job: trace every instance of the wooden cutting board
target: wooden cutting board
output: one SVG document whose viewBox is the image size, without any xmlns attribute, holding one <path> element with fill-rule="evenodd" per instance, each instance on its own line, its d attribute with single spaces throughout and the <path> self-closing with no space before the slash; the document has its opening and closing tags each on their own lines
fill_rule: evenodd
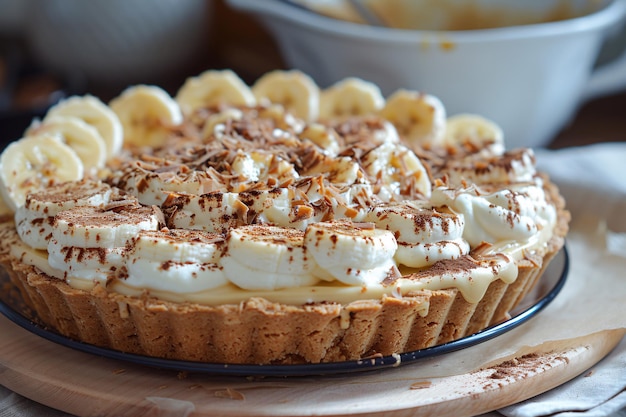
<svg viewBox="0 0 626 417">
<path fill-rule="evenodd" d="M 39 403 L 80 416 L 278 416 L 345 415 L 398 417 L 413 415 L 419 411 L 419 416 L 469 416 L 487 412 L 524 400 L 562 384 L 587 370 L 613 349 L 624 336 L 625 330 L 604 331 L 589 336 L 558 342 L 489 368 L 458 376 L 430 379 L 416 379 L 410 370 L 420 364 L 410 364 L 397 369 L 387 369 L 352 375 L 288 378 L 263 378 L 219 377 L 155 369 L 81 352 L 50 342 L 23 329 L 0 315 L 0 384 Z"/>
</svg>

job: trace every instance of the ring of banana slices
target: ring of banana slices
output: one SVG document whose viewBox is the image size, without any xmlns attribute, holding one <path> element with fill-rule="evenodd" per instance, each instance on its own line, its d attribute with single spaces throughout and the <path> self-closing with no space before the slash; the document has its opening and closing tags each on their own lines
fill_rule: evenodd
<svg viewBox="0 0 626 417">
<path fill-rule="evenodd" d="M 457 286 L 466 298 L 475 303 L 493 280 L 513 281 L 517 273 L 516 262 L 530 252 L 541 251 L 550 238 L 557 216 L 535 168 L 531 150 L 505 152 L 503 133 L 495 123 L 473 114 L 447 116 L 443 105 L 435 96 L 402 89 L 385 98 L 376 85 L 353 77 L 321 89 L 301 71 L 272 71 L 249 86 L 230 70 L 210 70 L 187 80 L 173 97 L 157 86 L 132 85 L 107 105 L 94 96 L 72 97 L 59 103 L 27 129 L 23 138 L 11 143 L 0 156 L 0 191 L 3 213 L 13 213 L 19 241 L 15 248 L 44 272 L 79 286 L 97 285 L 143 289 L 175 299 L 194 299 L 199 294 L 221 294 L 227 299 L 225 288 L 242 292 L 238 297 L 261 294 L 269 298 L 287 289 L 297 302 L 333 299 L 333 295 L 352 288 L 355 300 L 370 290 L 375 295 Z M 465 281 L 436 272 L 427 280 L 410 279 L 439 264 L 464 259 Z"/>
</svg>

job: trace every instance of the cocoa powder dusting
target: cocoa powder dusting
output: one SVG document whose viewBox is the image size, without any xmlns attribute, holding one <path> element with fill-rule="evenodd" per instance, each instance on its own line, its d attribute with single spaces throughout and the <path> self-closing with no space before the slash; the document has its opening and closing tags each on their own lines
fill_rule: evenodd
<svg viewBox="0 0 626 417">
<path fill-rule="evenodd" d="M 536 353 L 530 353 L 501 363 L 491 368 L 494 372 L 487 377 L 494 380 L 512 378 L 517 380 L 518 379 L 523 378 L 543 366 L 549 365 L 549 361 L 542 356 Z M 567 362 L 567 358 L 555 357 L 556 360 L 561 360 Z"/>
</svg>

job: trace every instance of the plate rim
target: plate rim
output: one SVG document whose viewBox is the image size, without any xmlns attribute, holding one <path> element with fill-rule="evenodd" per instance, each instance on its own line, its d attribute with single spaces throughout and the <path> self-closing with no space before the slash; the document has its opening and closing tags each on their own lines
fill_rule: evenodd
<svg viewBox="0 0 626 417">
<path fill-rule="evenodd" d="M 94 345 L 72 339 L 46 328 L 24 316 L 0 299 L 0 313 L 25 330 L 54 343 L 86 353 L 153 368 L 218 376 L 252 376 L 279 377 L 348 374 L 413 364 L 425 359 L 460 350 L 485 342 L 514 329 L 526 322 L 547 307 L 561 291 L 565 284 L 569 273 L 570 258 L 565 244 L 547 267 L 543 274 L 559 266 L 555 263 L 562 263 L 562 270 L 553 273 L 558 275 L 553 286 L 530 305 L 506 321 L 493 325 L 465 337 L 442 344 L 418 350 L 385 356 L 346 361 L 309 364 L 264 365 L 260 364 L 234 364 L 199 362 L 160 358 L 124 352 Z"/>
</svg>

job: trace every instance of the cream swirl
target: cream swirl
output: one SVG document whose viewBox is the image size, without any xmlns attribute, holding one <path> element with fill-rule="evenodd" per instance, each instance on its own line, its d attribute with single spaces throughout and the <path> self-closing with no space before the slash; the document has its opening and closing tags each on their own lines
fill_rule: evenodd
<svg viewBox="0 0 626 417">
<path fill-rule="evenodd" d="M 524 243 L 537 236 L 538 232 L 543 229 L 549 230 L 553 228 L 556 216 L 554 207 L 547 202 L 542 188 L 536 185 L 529 185 L 517 186 L 517 190 L 509 189 L 499 190 L 488 193 L 475 186 L 466 188 L 454 189 L 443 187 L 436 187 L 431 198 L 433 204 L 439 206 L 447 206 L 456 212 L 463 214 L 466 220 L 463 236 L 473 248 L 484 242 L 495 244 L 509 241 Z"/>
</svg>

